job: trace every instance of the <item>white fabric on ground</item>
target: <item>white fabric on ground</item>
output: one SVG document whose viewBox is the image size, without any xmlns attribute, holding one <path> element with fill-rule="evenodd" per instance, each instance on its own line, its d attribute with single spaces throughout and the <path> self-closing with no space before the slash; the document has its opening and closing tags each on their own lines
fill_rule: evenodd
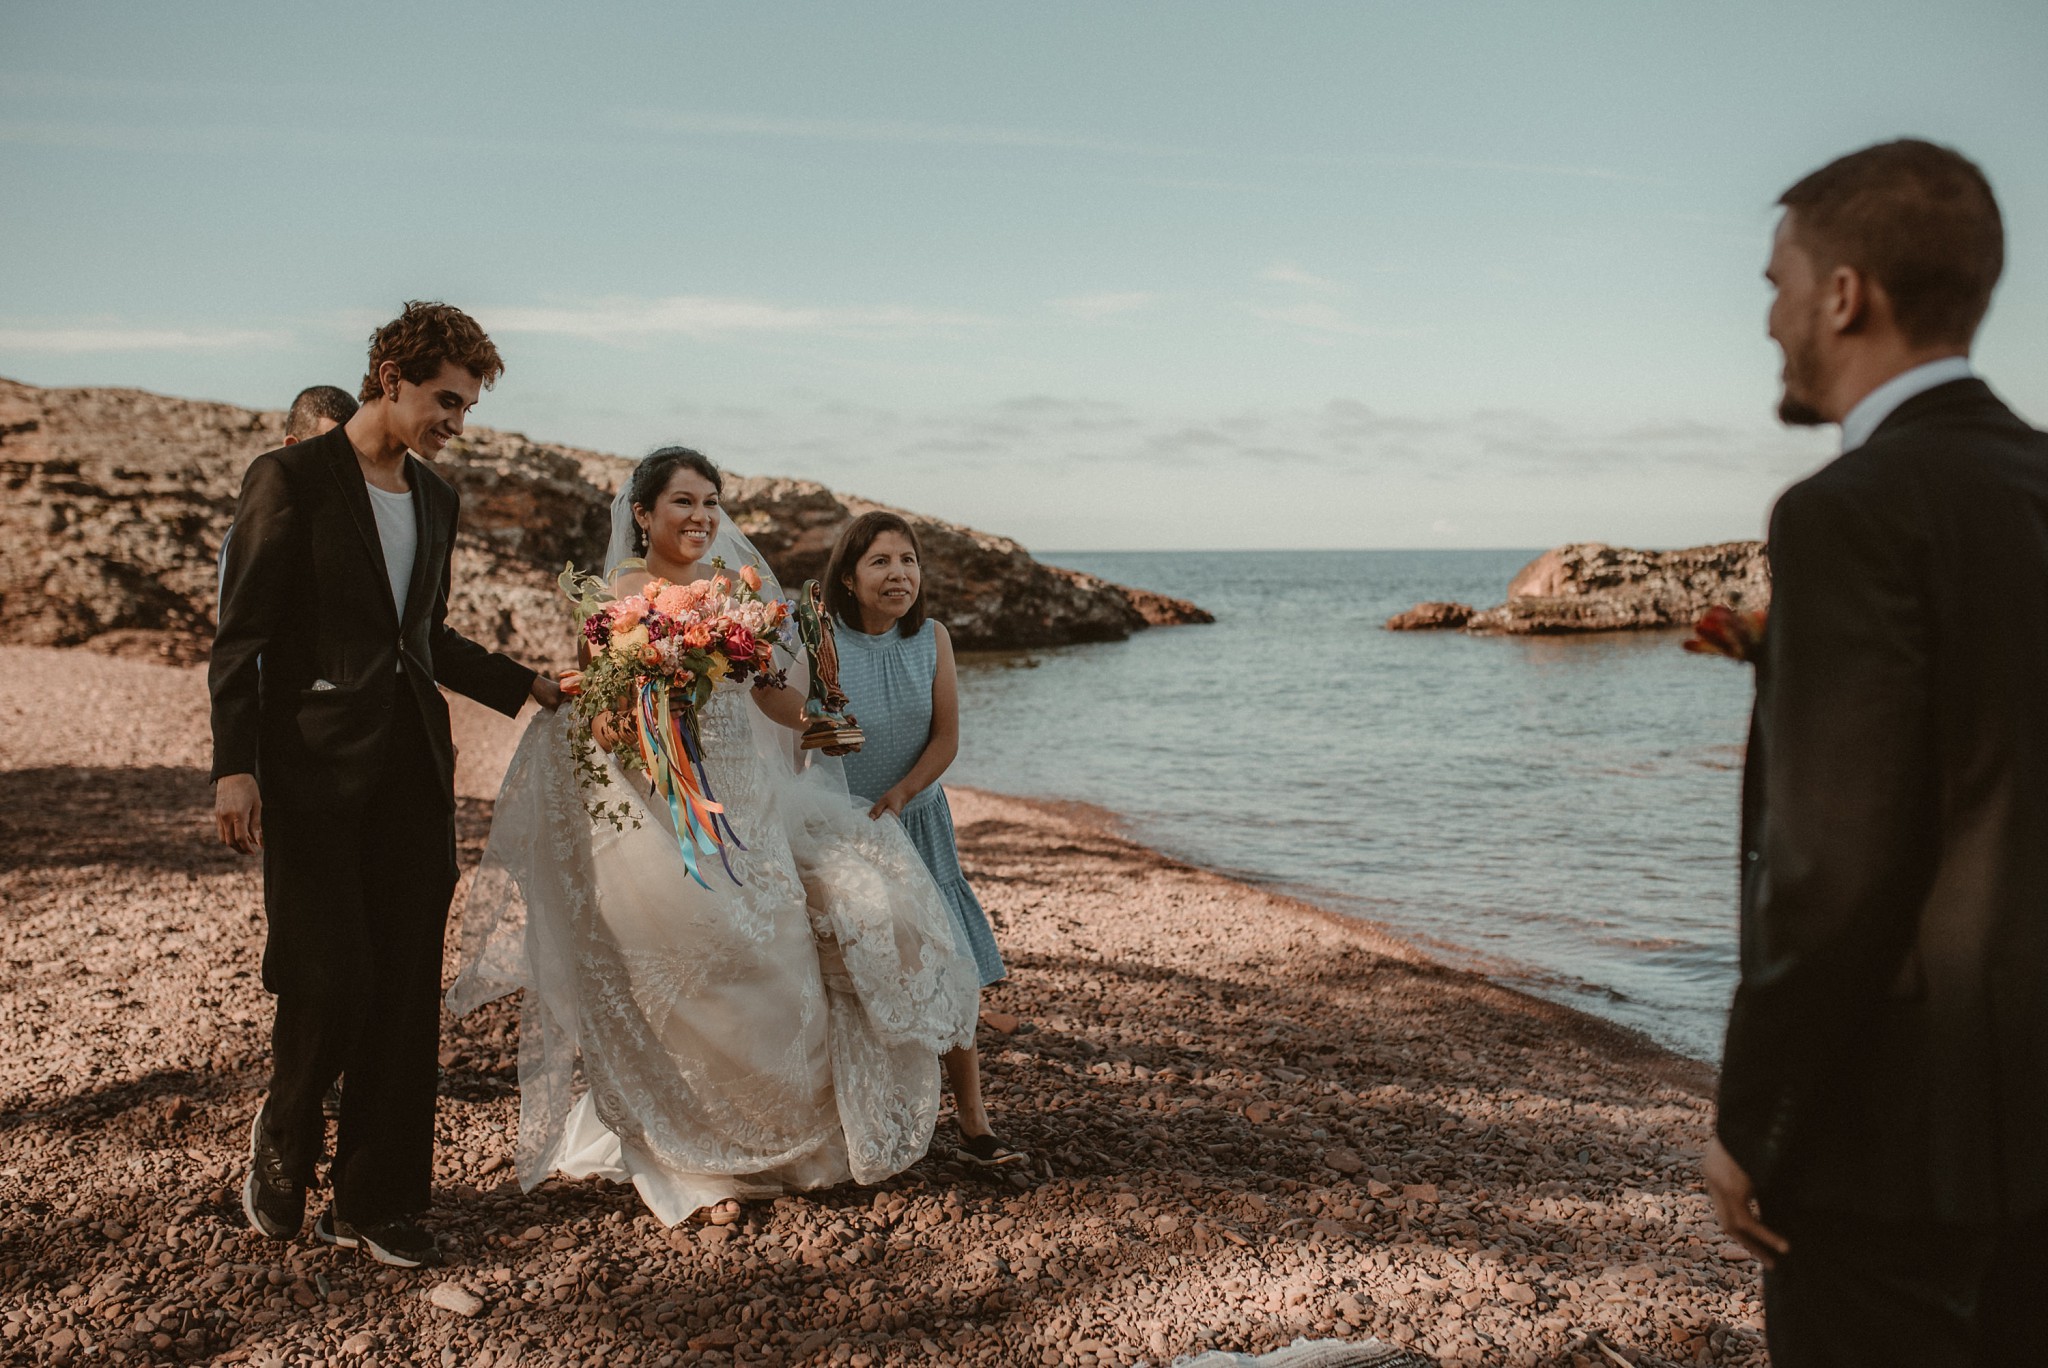
<svg viewBox="0 0 2048 1368">
<path fill-rule="evenodd" d="M 1256 1356 L 1217 1350 L 1174 1360 L 1173 1368 L 1433 1368 L 1434 1361 L 1426 1356 L 1374 1338 L 1356 1342 L 1298 1339 L 1287 1347 Z"/>
</svg>

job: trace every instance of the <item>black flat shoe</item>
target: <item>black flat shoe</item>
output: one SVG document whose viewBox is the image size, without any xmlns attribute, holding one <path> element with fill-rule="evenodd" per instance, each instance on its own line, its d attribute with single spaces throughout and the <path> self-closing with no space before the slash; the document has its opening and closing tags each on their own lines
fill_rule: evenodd
<svg viewBox="0 0 2048 1368">
<path fill-rule="evenodd" d="M 242 1193 L 243 1208 L 250 1227 L 271 1240 L 288 1241 L 296 1237 L 302 1225 L 306 1197 L 305 1184 L 286 1173 L 281 1154 L 269 1140 L 262 1125 L 262 1112 L 260 1108 L 251 1125 L 249 1171 Z"/>
<path fill-rule="evenodd" d="M 1024 1162 L 1028 1157 L 1025 1152 L 1011 1148 L 992 1135 L 967 1136 L 963 1134 L 956 1152 L 959 1158 L 982 1167 L 991 1168 L 1003 1167 Z"/>
</svg>

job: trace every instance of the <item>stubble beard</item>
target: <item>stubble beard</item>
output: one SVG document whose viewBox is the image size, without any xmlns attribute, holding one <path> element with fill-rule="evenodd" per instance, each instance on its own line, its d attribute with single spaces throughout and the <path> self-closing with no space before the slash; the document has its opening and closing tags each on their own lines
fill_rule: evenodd
<svg viewBox="0 0 2048 1368">
<path fill-rule="evenodd" d="M 1778 419 L 1787 426 L 1816 427 L 1825 425 L 1829 420 L 1805 396 L 1805 392 L 1810 392 L 1813 380 L 1820 368 L 1817 350 L 1810 335 L 1794 345 L 1786 345 L 1784 351 L 1783 390 L 1777 411 Z"/>
</svg>

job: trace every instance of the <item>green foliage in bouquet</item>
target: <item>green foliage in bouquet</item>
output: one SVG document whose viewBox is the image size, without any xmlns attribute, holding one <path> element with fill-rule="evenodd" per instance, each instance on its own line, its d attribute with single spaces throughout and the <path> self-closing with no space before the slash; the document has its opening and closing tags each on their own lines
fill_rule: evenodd
<svg viewBox="0 0 2048 1368">
<path fill-rule="evenodd" d="M 633 695 L 637 672 L 600 649 L 580 672 L 579 688 L 572 702 L 577 723 L 571 730 L 570 742 L 576 777 L 589 815 L 595 822 L 607 822 L 616 830 L 624 830 L 628 821 L 636 829 L 642 822 L 631 804 L 624 801 L 606 804 L 598 792 L 610 786 L 610 773 L 592 735 L 591 726 L 598 713 L 616 710 L 610 700 Z M 558 588 L 575 604 L 579 623 L 587 623 L 615 597 L 605 578 L 580 571 L 568 562 L 558 578 Z M 617 756 L 624 767 L 644 773 L 644 761 L 637 749 L 627 748 Z M 619 571 L 644 568 L 644 560 L 621 561 Z"/>
</svg>

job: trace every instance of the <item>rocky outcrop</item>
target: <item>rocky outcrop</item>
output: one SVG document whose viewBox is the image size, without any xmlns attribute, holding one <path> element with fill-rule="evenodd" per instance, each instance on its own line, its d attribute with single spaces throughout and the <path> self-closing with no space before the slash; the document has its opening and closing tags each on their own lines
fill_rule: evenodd
<svg viewBox="0 0 2048 1368">
<path fill-rule="evenodd" d="M 1770 598 L 1770 574 L 1763 542 L 1743 541 L 1667 551 L 1647 551 L 1590 543 L 1570 544 L 1545 553 L 1514 576 L 1502 605 L 1455 620 L 1462 605 L 1426 604 L 1387 620 L 1390 631 L 1461 627 L 1469 633 L 1539 635 L 1691 627 L 1710 605 L 1723 604 L 1742 610 L 1766 609 Z"/>
<path fill-rule="evenodd" d="M 1430 601 L 1388 618 L 1383 625 L 1388 631 L 1420 631 L 1462 628 L 1475 614 L 1476 610 L 1469 605 L 1453 602 Z"/>
<path fill-rule="evenodd" d="M 944 620 L 958 645 L 966 649 L 1048 646 L 1076 642 L 1120 640 L 1148 626 L 1208 622 L 1214 619 L 1195 605 L 1148 591 L 1126 589 L 1085 573 L 1039 564 L 1015 541 L 897 509 L 912 525 L 924 550 L 926 591 L 935 615 Z M 775 477 L 743 477 L 731 482 L 725 499 L 729 513 L 788 585 L 822 576 L 833 540 L 852 518 L 883 506 L 806 481 Z"/>
<path fill-rule="evenodd" d="M 247 463 L 282 440 L 282 415 L 121 389 L 42 389 L 0 379 L 0 642 L 96 648 L 188 660 L 203 657 L 213 626 L 217 555 Z M 631 462 L 604 453 L 536 443 L 519 434 L 476 428 L 435 463 L 462 493 L 463 513 L 451 618 L 467 635 L 535 662 L 563 659 L 573 639 L 553 579 L 566 561 L 594 566 L 607 541 L 610 499 Z M 1014 541 L 905 512 L 927 546 L 929 602 L 963 649 L 1041 646 L 1121 639 L 1148 626 L 1212 620 L 1192 604 L 1038 562 Z M 849 519 L 877 505 L 801 480 L 735 476 L 727 509 L 791 585 L 821 573 L 831 541 Z"/>
</svg>

